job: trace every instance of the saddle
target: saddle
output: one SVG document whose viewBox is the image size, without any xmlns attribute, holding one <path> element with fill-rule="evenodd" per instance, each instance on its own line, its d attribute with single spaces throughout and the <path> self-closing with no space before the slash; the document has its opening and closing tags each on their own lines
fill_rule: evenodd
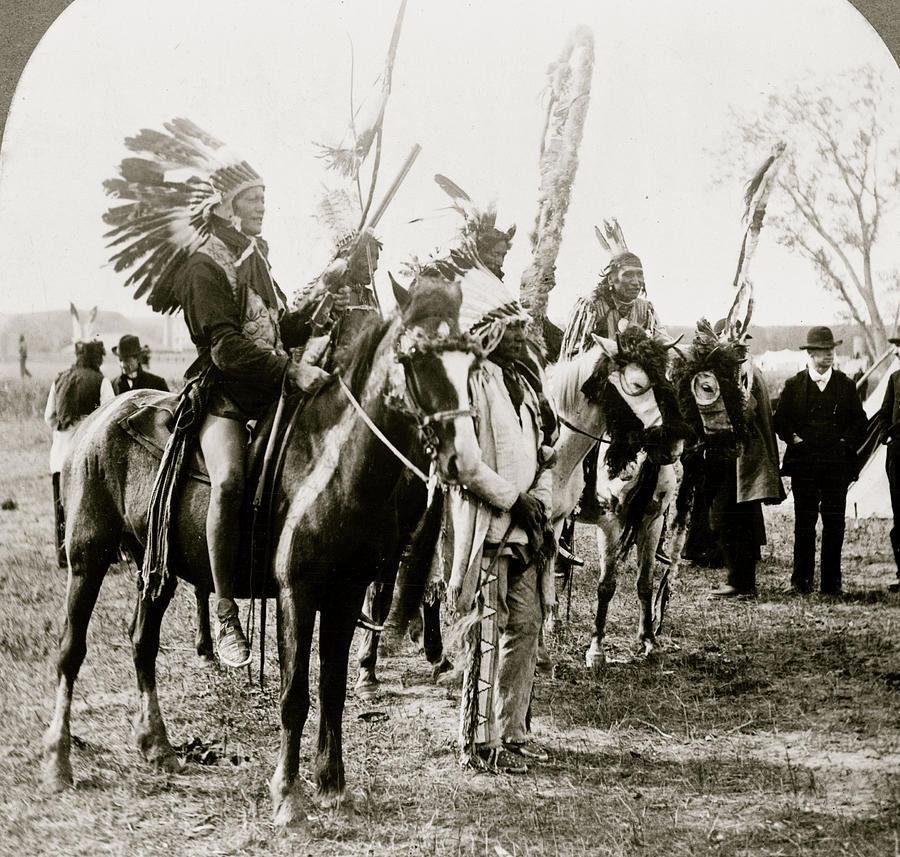
<svg viewBox="0 0 900 857">
<path fill-rule="evenodd" d="M 175 412 L 179 399 L 177 395 L 142 390 L 128 401 L 130 409 L 118 419 L 118 425 L 126 434 L 160 460 L 173 429 Z M 274 403 L 262 418 L 252 428 L 248 439 L 247 474 L 247 495 L 252 497 L 257 482 L 261 474 L 264 453 L 273 424 L 276 405 Z M 210 480 L 199 443 L 192 443 L 185 463 L 184 476 L 209 484 Z"/>
</svg>

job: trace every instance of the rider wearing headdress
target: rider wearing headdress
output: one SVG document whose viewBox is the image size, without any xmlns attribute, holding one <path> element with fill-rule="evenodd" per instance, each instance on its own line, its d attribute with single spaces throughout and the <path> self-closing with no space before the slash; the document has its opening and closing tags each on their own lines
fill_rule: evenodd
<svg viewBox="0 0 900 857">
<path fill-rule="evenodd" d="M 282 392 L 283 384 L 312 393 L 327 380 L 327 374 L 305 361 L 292 361 L 287 349 L 304 343 L 310 334 L 309 308 L 289 314 L 284 295 L 271 275 L 266 242 L 261 237 L 265 205 L 265 181 L 248 163 L 190 121 L 179 118 L 165 124 L 166 133 L 144 129 L 125 144 L 143 157 L 125 158 L 120 167 L 121 178 L 104 183 L 109 195 L 134 202 L 111 209 L 103 219 L 115 227 L 108 235 L 115 244 L 131 241 L 112 258 L 118 271 L 146 258 L 125 285 L 139 284 L 136 297 L 149 291 L 148 302 L 157 311 L 170 312 L 181 308 L 198 356 L 186 373 L 187 385 L 181 406 L 189 406 L 179 418 L 198 439 L 212 484 L 206 526 L 210 566 L 217 596 L 217 651 L 224 664 L 235 667 L 249 663 L 249 646 L 240 625 L 233 590 L 247 449 L 247 421 L 259 419 Z M 167 533 L 150 533 L 145 561 L 145 585 L 152 574 L 165 574 Z M 167 520 L 158 503 L 172 503 L 172 487 L 164 499 L 156 489 L 149 520 Z M 165 461 L 157 485 L 164 484 L 163 474 L 173 458 Z"/>
<path fill-rule="evenodd" d="M 638 325 L 650 335 L 656 335 L 661 329 L 654 306 L 646 296 L 643 270 L 640 258 L 626 247 L 621 230 L 616 220 L 606 222 L 607 241 L 597 229 L 597 237 L 613 256 L 601 273 L 600 280 L 591 295 L 579 298 L 571 311 L 563 337 L 561 357 L 568 360 L 593 346 L 593 334 L 611 340 L 629 323 Z"/>
</svg>

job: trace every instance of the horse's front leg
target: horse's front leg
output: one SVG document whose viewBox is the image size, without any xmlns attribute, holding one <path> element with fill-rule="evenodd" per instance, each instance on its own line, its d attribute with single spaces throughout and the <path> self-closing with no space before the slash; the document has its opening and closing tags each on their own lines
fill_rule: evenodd
<svg viewBox="0 0 900 857">
<path fill-rule="evenodd" d="M 644 517 L 637 540 L 637 555 L 638 563 L 637 592 L 640 606 L 638 639 L 645 656 L 651 655 L 657 647 L 654 620 L 654 602 L 653 581 L 657 547 L 664 527 L 666 513 L 672 504 L 677 486 L 677 477 L 673 465 L 664 465 L 660 469 L 655 490 Z"/>
<path fill-rule="evenodd" d="M 352 638 L 366 588 L 364 583 L 347 585 L 331 596 L 321 610 L 319 646 L 320 668 L 319 690 L 320 716 L 315 772 L 317 790 L 323 806 L 336 806 L 344 800 L 345 779 L 342 755 L 342 720 L 345 701 L 349 655 Z"/>
<path fill-rule="evenodd" d="M 316 617 L 315 599 L 310 584 L 302 592 L 299 584 L 293 583 L 279 587 L 277 624 L 278 644 L 281 672 L 280 712 L 281 718 L 281 736 L 278 761 L 269 787 L 274 807 L 274 822 L 280 826 L 302 826 L 307 823 L 307 817 L 296 789 L 296 780 L 298 772 L 300 743 L 310 707 L 309 686 L 309 662 L 312 636 Z"/>
<path fill-rule="evenodd" d="M 607 512 L 599 517 L 597 529 L 597 543 L 600 568 L 597 589 L 597 602 L 594 633 L 592 634 L 590 646 L 586 653 L 586 664 L 594 670 L 601 670 L 606 664 L 603 646 L 609 603 L 616 590 L 617 580 L 617 563 L 616 552 L 621 536 L 621 526 L 612 512 Z"/>
<path fill-rule="evenodd" d="M 133 721 L 134 735 L 139 750 L 146 760 L 166 771 L 179 771 L 182 767 L 169 741 L 158 701 L 156 681 L 156 663 L 159 647 L 161 622 L 175 589 L 176 582 L 174 576 L 156 599 L 138 593 L 130 631 L 132 643 L 132 651 L 139 692 L 139 709 Z"/>
</svg>

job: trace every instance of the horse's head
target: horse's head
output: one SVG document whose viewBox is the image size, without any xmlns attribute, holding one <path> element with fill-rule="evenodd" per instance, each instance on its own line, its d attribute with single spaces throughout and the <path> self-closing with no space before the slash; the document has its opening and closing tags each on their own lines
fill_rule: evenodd
<svg viewBox="0 0 900 857">
<path fill-rule="evenodd" d="M 704 446 L 707 457 L 719 460 L 732 460 L 738 457 L 746 438 L 748 397 L 744 393 L 740 380 L 741 363 L 746 360 L 746 346 L 736 341 L 723 340 L 715 336 L 708 324 L 701 322 L 691 347 L 679 355 L 673 367 L 673 377 L 682 414 Z"/>
<path fill-rule="evenodd" d="M 594 337 L 601 353 L 593 371 L 581 389 L 586 398 L 600 408 L 605 420 L 605 429 L 610 445 L 605 459 L 610 474 L 615 475 L 633 461 L 642 448 L 652 461 L 658 464 L 672 463 L 680 457 L 689 429 L 682 420 L 673 388 L 666 376 L 669 346 L 650 336 L 638 326 L 629 326 L 618 335 L 615 342 Z"/>
<path fill-rule="evenodd" d="M 401 313 L 401 327 L 395 346 L 396 359 L 403 366 L 405 377 L 405 397 L 424 437 L 426 448 L 436 461 L 441 479 L 454 483 L 461 472 L 467 472 L 476 467 L 481 455 L 474 428 L 473 411 L 469 400 L 468 381 L 470 372 L 481 355 L 481 350 L 475 339 L 459 330 L 459 313 L 462 297 L 459 284 L 440 276 L 420 275 L 407 292 L 391 277 L 395 296 Z"/>
</svg>

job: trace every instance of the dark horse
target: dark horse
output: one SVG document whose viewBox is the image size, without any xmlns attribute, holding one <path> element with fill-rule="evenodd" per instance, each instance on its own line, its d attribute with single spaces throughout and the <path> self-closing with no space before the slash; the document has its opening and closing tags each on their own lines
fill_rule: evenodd
<svg viewBox="0 0 900 857">
<path fill-rule="evenodd" d="M 326 804 L 343 798 L 342 721 L 350 646 L 365 590 L 378 559 L 382 531 L 392 528 L 393 505 L 388 502 L 405 466 L 368 425 L 350 399 L 348 388 L 371 422 L 402 455 L 420 448 L 423 432 L 441 476 L 453 480 L 478 454 L 466 383 L 477 353 L 458 327 L 460 288 L 439 279 L 423 280 L 393 320 L 369 319 L 349 350 L 337 362 L 341 383 L 331 383 L 294 415 L 282 469 L 275 484 L 272 516 L 274 523 L 273 577 L 267 594 L 277 595 L 278 640 L 281 669 L 281 745 L 270 786 L 277 824 L 304 823 L 307 816 L 295 788 L 302 732 L 309 712 L 309 660 L 316 614 L 320 613 L 320 720 L 315 768 L 318 793 Z M 83 424 L 64 476 L 69 572 L 65 625 L 60 646 L 56 711 L 45 736 L 45 780 L 56 789 L 72 783 L 70 713 L 74 682 L 86 652 L 86 629 L 104 577 L 123 540 L 144 544 L 149 495 L 159 462 L 120 428 L 119 421 L 133 407 L 131 395 L 108 403 Z M 140 699 L 134 726 L 138 747 L 146 759 L 170 771 L 181 767 L 167 736 L 157 697 L 155 666 L 162 618 L 176 586 L 172 577 L 158 598 L 138 597 L 131 628 L 132 648 Z M 209 591 L 212 586 L 204 535 L 209 486 L 197 480 L 187 480 L 173 514 L 170 561 L 180 577 Z M 248 580 L 236 582 L 236 596 L 250 596 Z"/>
</svg>

